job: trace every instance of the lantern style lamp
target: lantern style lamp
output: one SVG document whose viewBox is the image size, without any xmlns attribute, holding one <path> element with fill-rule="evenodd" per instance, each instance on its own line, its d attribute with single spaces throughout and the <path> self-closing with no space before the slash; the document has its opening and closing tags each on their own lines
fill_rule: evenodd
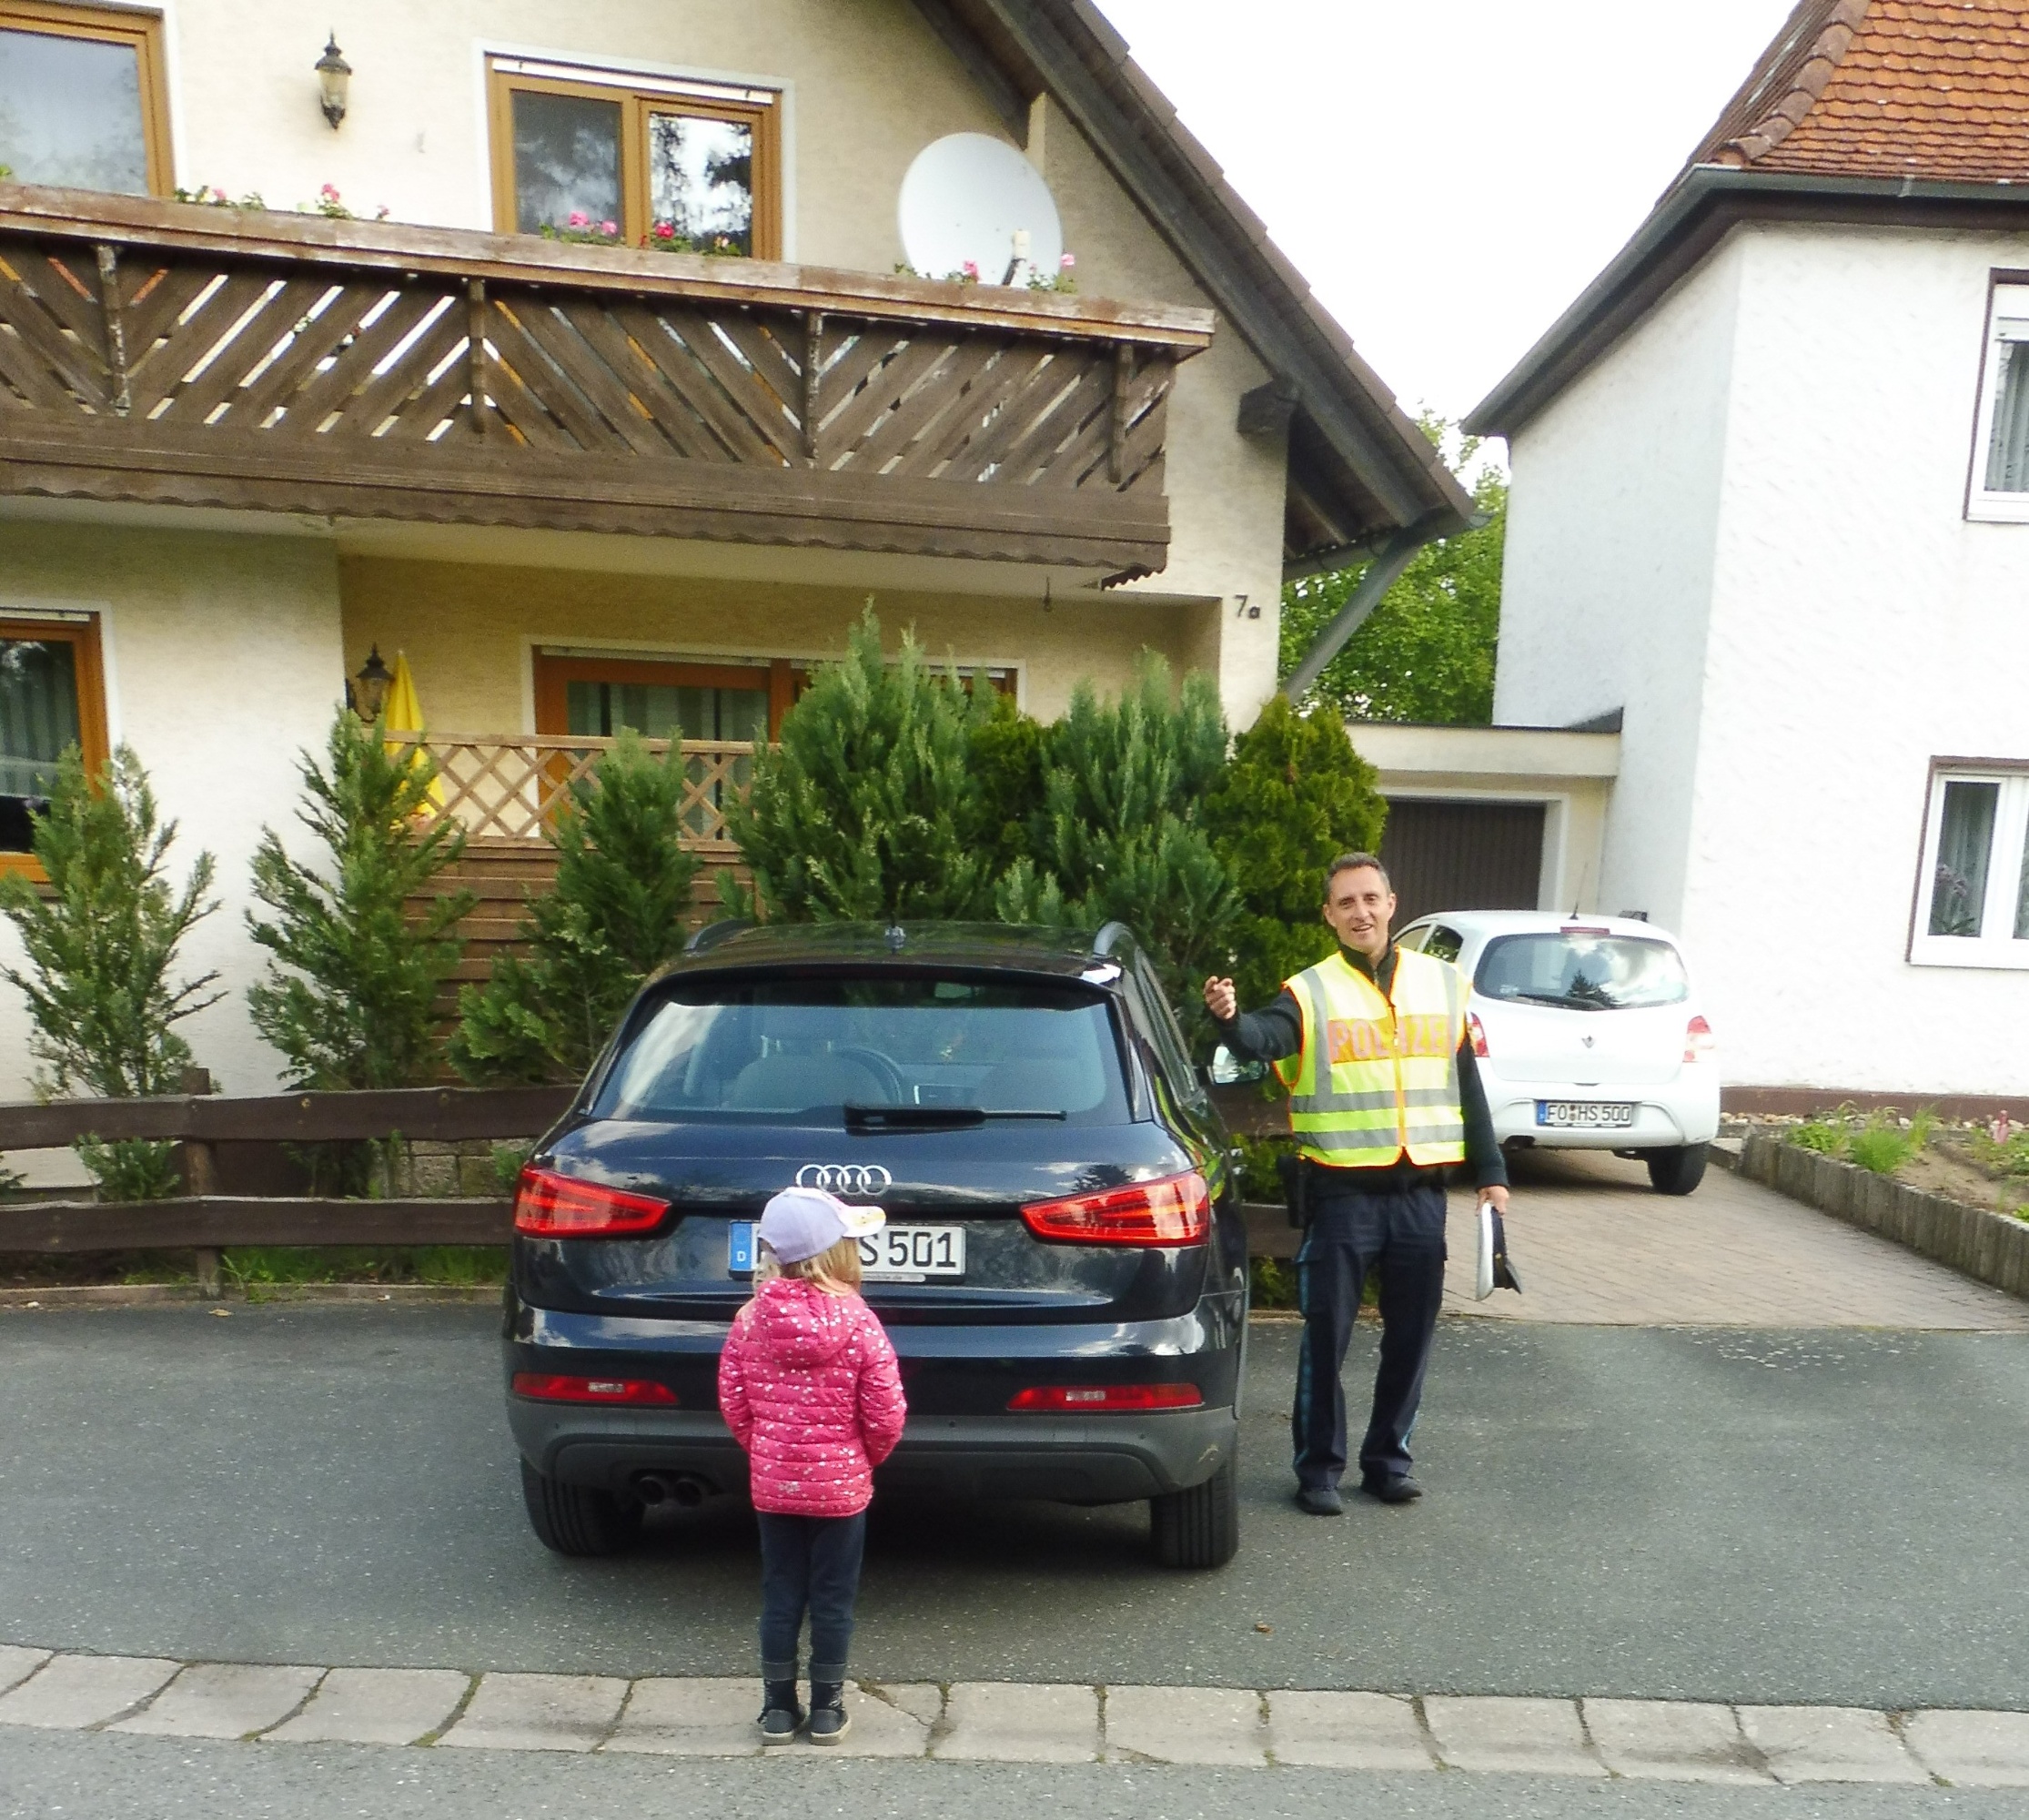
<svg viewBox="0 0 2029 1820">
<path fill-rule="evenodd" d="M 336 43 L 335 29 L 328 37 L 327 46 L 315 66 L 319 86 L 321 109 L 328 124 L 335 132 L 347 114 L 348 87 L 352 70 Z"/>
<path fill-rule="evenodd" d="M 379 654 L 377 642 L 372 648 L 368 659 L 357 674 L 356 702 L 358 713 L 369 723 L 378 721 L 384 707 L 394 675 Z"/>
</svg>

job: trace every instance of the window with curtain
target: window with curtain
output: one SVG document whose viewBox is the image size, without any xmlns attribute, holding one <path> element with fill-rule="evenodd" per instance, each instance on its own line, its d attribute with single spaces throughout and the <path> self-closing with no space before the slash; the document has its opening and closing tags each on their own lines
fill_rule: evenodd
<svg viewBox="0 0 2029 1820">
<path fill-rule="evenodd" d="M 57 763 L 67 748 L 78 747 L 87 765 L 96 769 L 106 758 L 96 623 L 0 622 L 0 855 L 26 856 L 32 850 L 32 817 L 45 805 L 54 785 Z"/>
<path fill-rule="evenodd" d="M 0 160 L 17 181 L 137 195 L 166 192 L 169 186 L 167 109 L 161 80 L 160 21 L 153 15 L 28 0 L 0 0 Z"/>
<path fill-rule="evenodd" d="M 1918 896 L 1916 929 L 1911 958 L 1929 963 L 2029 967 L 2029 769 L 1996 768 L 1988 772 L 1941 768 L 1933 776 Z"/>
<path fill-rule="evenodd" d="M 526 59 L 494 58 L 490 62 L 497 224 L 503 230 L 770 258 L 781 257 L 780 94 L 772 90 L 592 70 Z"/>
</svg>

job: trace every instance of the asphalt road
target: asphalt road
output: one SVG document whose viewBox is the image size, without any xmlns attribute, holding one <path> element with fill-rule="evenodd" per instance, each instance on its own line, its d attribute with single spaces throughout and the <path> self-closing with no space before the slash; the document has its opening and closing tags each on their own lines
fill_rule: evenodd
<svg viewBox="0 0 2029 1820">
<path fill-rule="evenodd" d="M 1425 1503 L 1393 1511 L 1359 1500 L 1339 1522 L 1304 1517 L 1287 1503 L 1285 1400 L 1294 1330 L 1256 1329 L 1245 1456 L 1244 1552 L 1221 1573 L 1170 1575 L 1146 1564 L 1144 1512 L 890 1504 L 875 1514 L 854 1672 L 884 1679 L 1194 1683 L 1868 1704 L 2029 1707 L 2029 1602 L 2020 1567 L 2021 1519 L 2029 1507 L 2029 1335 L 1560 1328 L 1452 1322 L 1441 1333 L 1418 1445 Z M 751 1519 L 728 1504 L 658 1524 L 639 1552 L 612 1562 L 560 1562 L 527 1532 L 500 1404 L 494 1314 L 481 1308 L 239 1308 L 0 1313 L 0 1643 L 229 1660 L 687 1674 L 748 1672 L 757 1592 Z"/>
<path fill-rule="evenodd" d="M 0 1740 L 0 1820 L 67 1820 L 67 1816 L 118 1815 L 120 1820 L 641 1820 L 645 1814 L 710 1815 L 716 1820 L 780 1820 L 780 1815 L 854 1815 L 856 1820 L 1031 1820 L 1045 1812 L 1054 1820 L 2020 1820 L 2023 1791 L 1898 1786 L 1736 1787 L 1459 1773 L 1401 1774 L 1284 1769 L 1223 1772 L 1154 1766 L 1014 1766 L 922 1763 L 756 1760 L 726 1763 L 268 1744 L 15 1732 Z"/>
</svg>

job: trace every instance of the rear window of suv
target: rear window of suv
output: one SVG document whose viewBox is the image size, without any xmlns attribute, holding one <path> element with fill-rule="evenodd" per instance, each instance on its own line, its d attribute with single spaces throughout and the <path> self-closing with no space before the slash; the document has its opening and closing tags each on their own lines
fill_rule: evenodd
<svg viewBox="0 0 2029 1820">
<path fill-rule="evenodd" d="M 1061 1115 L 1071 1123 L 1117 1123 L 1127 1117 L 1118 1047 L 1105 995 L 1070 984 L 887 974 L 792 979 L 720 977 L 671 980 L 641 1016 L 596 1097 L 593 1116 L 622 1119 L 764 1122 L 791 1116 L 842 1118 L 846 1106 L 949 1107 Z"/>
<path fill-rule="evenodd" d="M 1688 996 L 1688 982 L 1681 957 L 1671 945 L 1659 939 L 1578 931 L 1557 931 L 1505 935 L 1490 940 L 1479 960 L 1473 983 L 1477 991 L 1488 997 L 1590 1010 L 1649 1008 L 1680 1003 Z"/>
</svg>

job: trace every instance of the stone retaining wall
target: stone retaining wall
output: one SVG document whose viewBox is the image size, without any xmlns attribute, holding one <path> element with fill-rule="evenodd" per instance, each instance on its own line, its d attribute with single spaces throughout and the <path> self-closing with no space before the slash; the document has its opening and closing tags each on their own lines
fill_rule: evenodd
<svg viewBox="0 0 2029 1820">
<path fill-rule="evenodd" d="M 1774 1133 L 1753 1133 L 1743 1141 L 1738 1165 L 1740 1173 L 2002 1289 L 2029 1299 L 2029 1222 L 1913 1188 L 1889 1178 L 1789 1143 Z"/>
</svg>

